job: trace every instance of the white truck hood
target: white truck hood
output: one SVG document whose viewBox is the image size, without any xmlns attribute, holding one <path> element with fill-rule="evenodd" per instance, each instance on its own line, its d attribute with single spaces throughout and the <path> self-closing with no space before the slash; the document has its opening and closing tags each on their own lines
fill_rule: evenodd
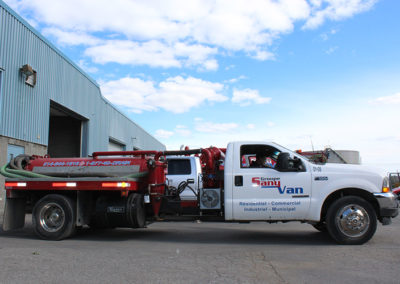
<svg viewBox="0 0 400 284">
<path fill-rule="evenodd" d="M 318 166 L 313 164 L 312 169 L 313 180 L 317 181 L 319 177 L 320 178 L 326 178 L 332 186 L 340 188 L 347 185 L 356 188 L 361 188 L 367 190 L 371 192 L 381 192 L 383 181 L 386 176 L 385 172 L 379 169 L 371 167 L 361 165 L 345 164 L 339 164 L 327 163 L 327 164 Z"/>
<path fill-rule="evenodd" d="M 329 163 L 322 165 L 323 172 L 338 173 L 344 173 L 358 175 L 365 175 L 378 176 L 382 178 L 386 176 L 388 174 L 382 169 L 369 166 L 362 165 L 346 164 L 342 164 Z"/>
</svg>

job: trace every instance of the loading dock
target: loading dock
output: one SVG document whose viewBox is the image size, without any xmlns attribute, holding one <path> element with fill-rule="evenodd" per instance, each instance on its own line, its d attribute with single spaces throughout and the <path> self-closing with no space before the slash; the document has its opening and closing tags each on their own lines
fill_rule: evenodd
<svg viewBox="0 0 400 284">
<path fill-rule="evenodd" d="M 87 123 L 87 119 L 72 111 L 52 101 L 51 100 L 50 108 L 49 131 L 48 154 L 52 157 L 80 157 L 83 151 L 82 142 L 86 137 L 86 133 L 82 130 L 84 129 L 83 124 Z"/>
</svg>

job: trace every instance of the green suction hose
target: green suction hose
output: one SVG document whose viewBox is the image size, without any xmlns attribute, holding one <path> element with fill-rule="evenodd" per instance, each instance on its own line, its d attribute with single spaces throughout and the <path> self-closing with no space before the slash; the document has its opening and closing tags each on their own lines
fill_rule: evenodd
<svg viewBox="0 0 400 284">
<path fill-rule="evenodd" d="M 36 173 L 28 171 L 22 170 L 18 170 L 6 168 L 6 172 L 12 174 L 19 175 L 26 178 L 44 178 L 48 179 L 53 178 L 53 177 Z"/>
<path fill-rule="evenodd" d="M 148 172 L 137 172 L 139 173 L 135 173 L 128 175 L 122 177 L 124 178 L 139 178 L 144 177 L 148 175 Z"/>
<path fill-rule="evenodd" d="M 0 174 L 6 177 L 11 178 L 37 178 L 54 179 L 53 177 L 45 175 L 34 173 L 29 171 L 21 170 L 17 170 L 8 168 L 9 166 L 9 164 L 7 164 L 0 168 Z"/>
<path fill-rule="evenodd" d="M 21 176 L 16 174 L 9 173 L 6 171 L 6 167 L 7 168 L 9 164 L 5 164 L 4 166 L 0 168 L 0 174 L 8 178 L 21 178 Z"/>
</svg>

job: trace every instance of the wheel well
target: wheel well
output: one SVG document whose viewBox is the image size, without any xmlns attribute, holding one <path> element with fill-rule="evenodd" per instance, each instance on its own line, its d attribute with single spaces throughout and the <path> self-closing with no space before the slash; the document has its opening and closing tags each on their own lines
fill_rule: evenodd
<svg viewBox="0 0 400 284">
<path fill-rule="evenodd" d="M 328 210 L 331 204 L 336 200 L 344 196 L 357 196 L 362 198 L 369 202 L 374 208 L 378 217 L 379 217 L 379 207 L 378 203 L 373 195 L 369 192 L 362 189 L 356 188 L 343 188 L 345 189 L 340 189 L 330 194 L 325 200 L 322 207 L 321 214 L 321 221 L 325 221 L 325 218 Z"/>
<path fill-rule="evenodd" d="M 43 190 L 45 191 L 31 191 L 29 192 L 31 201 L 32 203 L 32 207 L 42 198 L 47 195 L 52 194 L 56 194 L 66 196 L 74 200 L 76 200 L 76 192 L 74 191 L 51 191 Z"/>
</svg>

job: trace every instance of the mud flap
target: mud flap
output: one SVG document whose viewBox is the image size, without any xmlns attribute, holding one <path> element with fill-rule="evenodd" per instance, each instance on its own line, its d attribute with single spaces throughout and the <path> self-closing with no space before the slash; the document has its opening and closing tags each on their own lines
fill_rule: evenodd
<svg viewBox="0 0 400 284">
<path fill-rule="evenodd" d="M 3 230 L 5 231 L 23 228 L 25 224 L 25 206 L 26 200 L 21 198 L 6 198 L 4 213 L 3 220 Z"/>
</svg>

